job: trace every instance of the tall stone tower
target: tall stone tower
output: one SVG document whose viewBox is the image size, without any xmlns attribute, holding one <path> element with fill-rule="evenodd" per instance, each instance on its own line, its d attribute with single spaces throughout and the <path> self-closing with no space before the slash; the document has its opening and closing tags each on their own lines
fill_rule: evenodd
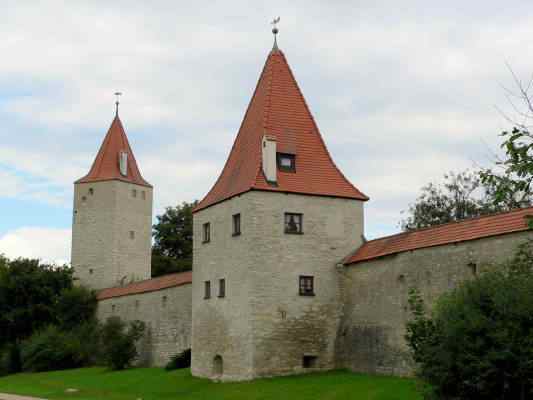
<svg viewBox="0 0 533 400">
<path fill-rule="evenodd" d="M 72 252 L 71 259 L 75 274 L 81 284 L 94 289 L 99 289 L 127 284 L 133 281 L 149 279 L 151 275 L 151 234 L 152 212 L 152 186 L 141 175 L 122 124 L 117 113 L 110 127 L 93 164 L 88 174 L 75 182 L 72 235 Z"/>
<path fill-rule="evenodd" d="M 342 311 L 340 275 L 336 267 L 349 253 L 363 243 L 363 204 L 368 198 L 348 181 L 333 162 L 319 131 L 282 51 L 275 45 L 269 54 L 229 156 L 218 180 L 194 211 L 193 321 L 192 332 L 192 371 L 194 375 L 227 380 L 236 380 L 335 368 L 335 341 Z"/>
</svg>

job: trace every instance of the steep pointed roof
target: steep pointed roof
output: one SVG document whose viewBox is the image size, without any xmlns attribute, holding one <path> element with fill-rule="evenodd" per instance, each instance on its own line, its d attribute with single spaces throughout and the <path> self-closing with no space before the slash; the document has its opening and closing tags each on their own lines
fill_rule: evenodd
<svg viewBox="0 0 533 400">
<path fill-rule="evenodd" d="M 142 177 L 136 162 L 135 157 L 128 141 L 125 131 L 118 115 L 116 115 L 105 137 L 98 153 L 88 174 L 74 183 L 84 183 L 111 180 L 119 180 L 145 186 L 151 187 L 151 185 Z M 119 154 L 123 152 L 127 153 L 127 175 L 121 175 L 119 164 Z"/>
<path fill-rule="evenodd" d="M 365 201 L 369 198 L 351 184 L 335 165 L 327 149 L 315 122 L 282 51 L 275 47 L 269 54 L 229 156 L 221 174 L 213 187 L 195 209 L 197 211 L 250 190 L 261 190 L 349 198 Z M 277 144 L 277 152 L 296 154 L 296 172 L 277 171 L 277 186 L 267 183 L 261 167 L 262 150 L 261 143 L 263 135 L 275 137 Z"/>
</svg>

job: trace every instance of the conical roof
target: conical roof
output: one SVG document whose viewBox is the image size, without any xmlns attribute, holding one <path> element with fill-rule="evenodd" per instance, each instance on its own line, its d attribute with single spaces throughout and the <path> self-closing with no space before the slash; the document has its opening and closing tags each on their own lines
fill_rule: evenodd
<svg viewBox="0 0 533 400">
<path fill-rule="evenodd" d="M 365 201 L 369 198 L 351 184 L 335 165 L 327 149 L 317 126 L 282 51 L 275 47 L 269 54 L 255 90 L 228 158 L 221 174 L 213 187 L 195 209 L 197 211 L 247 191 L 252 190 L 272 191 L 349 198 Z M 267 183 L 262 170 L 262 155 L 261 142 L 264 134 L 276 139 L 278 153 L 294 154 L 296 159 L 296 172 L 277 171 L 277 185 Z"/>
<path fill-rule="evenodd" d="M 84 183 L 111 180 L 119 180 L 145 186 L 151 187 L 151 185 L 142 177 L 136 162 L 135 157 L 129 143 L 120 118 L 116 114 L 105 137 L 98 153 L 88 174 L 74 183 Z M 121 153 L 127 153 L 127 165 L 126 174 L 121 174 L 119 159 Z"/>
</svg>

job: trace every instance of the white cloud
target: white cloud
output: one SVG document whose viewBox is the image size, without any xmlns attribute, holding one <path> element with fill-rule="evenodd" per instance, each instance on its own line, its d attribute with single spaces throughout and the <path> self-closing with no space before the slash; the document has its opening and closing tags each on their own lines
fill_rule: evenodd
<svg viewBox="0 0 533 400">
<path fill-rule="evenodd" d="M 70 262 L 70 253 L 71 233 L 71 229 L 60 229 L 36 227 L 22 227 L 9 232 L 0 237 L 0 254 L 3 254 L 9 258 L 16 258 L 20 257 L 31 258 L 38 258 L 46 262 L 51 262 L 59 265 Z"/>
</svg>

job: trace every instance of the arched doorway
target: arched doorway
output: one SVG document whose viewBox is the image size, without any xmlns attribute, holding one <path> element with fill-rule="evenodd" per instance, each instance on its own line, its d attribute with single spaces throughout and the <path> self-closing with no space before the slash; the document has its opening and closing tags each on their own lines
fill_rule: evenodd
<svg viewBox="0 0 533 400">
<path fill-rule="evenodd" d="M 216 376 L 222 376 L 223 372 L 223 360 L 222 356 L 218 355 L 217 354 L 214 358 L 213 363 L 213 375 Z"/>
</svg>

